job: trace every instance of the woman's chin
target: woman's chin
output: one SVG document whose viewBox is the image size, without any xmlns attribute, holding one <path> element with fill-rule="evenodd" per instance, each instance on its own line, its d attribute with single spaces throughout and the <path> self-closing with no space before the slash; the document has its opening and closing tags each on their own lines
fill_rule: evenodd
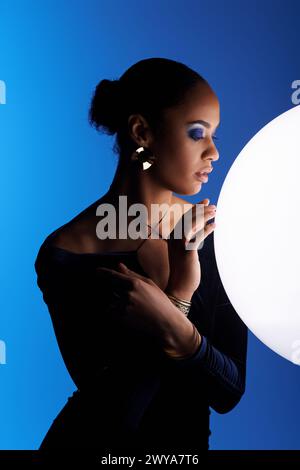
<svg viewBox="0 0 300 470">
<path fill-rule="evenodd" d="M 176 187 L 178 188 L 173 187 L 172 191 L 177 194 L 189 196 L 194 195 L 200 192 L 202 188 L 202 182 L 198 181 L 196 181 L 196 185 L 194 180 L 194 182 L 191 186 L 191 183 L 189 186 L 185 185 L 184 187 Z"/>
<path fill-rule="evenodd" d="M 192 195 L 198 194 L 201 190 L 203 185 L 202 186 L 202 182 L 198 181 L 197 180 L 196 184 L 193 185 L 193 189 L 192 187 L 191 190 L 189 194 Z"/>
</svg>

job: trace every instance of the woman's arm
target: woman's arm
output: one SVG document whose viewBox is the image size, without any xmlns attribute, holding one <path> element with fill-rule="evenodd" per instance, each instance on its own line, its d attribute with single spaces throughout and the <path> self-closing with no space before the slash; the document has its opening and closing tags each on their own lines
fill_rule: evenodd
<svg viewBox="0 0 300 470">
<path fill-rule="evenodd" d="M 141 330 L 152 331 L 154 336 L 158 338 L 162 351 L 172 355 L 189 356 L 184 359 L 176 359 L 168 357 L 171 367 L 176 367 L 189 374 L 187 379 L 201 385 L 202 392 L 207 391 L 209 402 L 216 411 L 223 413 L 231 410 L 237 403 L 244 392 L 244 382 L 243 369 L 247 344 L 247 329 L 232 307 L 226 295 L 219 277 L 217 268 L 213 263 L 211 245 L 207 244 L 206 252 L 208 264 L 205 268 L 205 285 L 209 286 L 204 294 L 207 302 L 210 302 L 210 321 L 215 318 L 211 342 L 203 333 L 200 347 L 195 351 L 195 342 L 193 338 L 193 325 L 184 315 L 151 280 L 121 265 L 119 267 L 120 271 L 102 268 L 101 271 L 112 281 L 126 285 L 129 290 L 128 304 L 126 308 L 128 325 L 131 323 L 132 328 L 139 324 Z M 199 311 L 197 316 L 202 317 L 204 312 Z M 217 294 L 211 296 L 210 291 Z"/>
<path fill-rule="evenodd" d="M 246 326 L 238 316 L 230 303 L 230 302 L 217 305 L 215 313 L 215 320 L 216 324 L 213 339 L 209 340 L 206 336 L 201 335 L 201 342 L 196 352 L 190 357 L 183 359 L 172 358 L 166 355 L 166 364 L 175 371 L 182 372 L 187 380 L 192 380 L 195 384 L 200 386 L 200 390 L 206 394 L 210 406 L 219 413 L 224 413 L 228 412 L 235 407 L 240 400 L 245 391 L 246 367 L 246 363 L 248 330 Z"/>
<path fill-rule="evenodd" d="M 208 319 L 210 326 L 210 332 L 202 333 L 201 326 L 196 327 L 201 335 L 201 342 L 198 348 L 189 358 L 179 359 L 165 356 L 166 365 L 176 373 L 183 374 L 186 380 L 192 380 L 199 388 L 201 392 L 206 394 L 210 406 L 220 413 L 226 413 L 237 405 L 245 391 L 248 329 L 234 309 L 225 291 L 218 272 L 214 251 L 213 235 L 206 239 L 203 250 L 198 252 L 200 258 L 202 257 L 204 292 Z M 199 320 L 205 313 L 201 310 L 202 304 L 195 299 L 198 311 L 191 312 L 190 316 L 197 326 L 197 316 Z M 193 295 L 198 297 L 199 284 L 198 288 Z"/>
<path fill-rule="evenodd" d="M 190 335 L 191 325 L 184 316 L 185 326 L 181 321 L 183 315 L 150 279 L 143 280 L 143 276 L 127 269 L 126 273 L 132 276 L 107 268 L 86 264 L 83 258 L 45 248 L 41 250 L 35 263 L 37 283 L 43 294 L 43 298 L 50 314 L 55 335 L 61 354 L 68 371 L 76 386 L 80 389 L 98 380 L 103 370 L 107 365 L 115 370 L 125 369 L 127 374 L 141 364 L 144 370 L 147 364 L 143 363 L 144 353 L 148 356 L 154 351 L 161 356 L 161 348 L 177 347 L 181 354 L 189 353 L 191 348 L 187 341 Z M 118 287 L 109 272 L 133 280 L 133 288 L 126 299 L 121 289 L 121 299 L 120 303 L 114 299 L 112 294 Z M 148 352 L 147 346 L 151 339 L 151 347 Z M 105 274 L 101 276 L 101 270 L 105 270 Z"/>
</svg>

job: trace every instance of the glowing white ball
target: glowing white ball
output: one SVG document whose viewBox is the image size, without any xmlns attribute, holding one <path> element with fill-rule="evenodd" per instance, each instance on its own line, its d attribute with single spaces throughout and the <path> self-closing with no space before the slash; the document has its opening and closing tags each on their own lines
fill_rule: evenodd
<svg viewBox="0 0 300 470">
<path fill-rule="evenodd" d="M 296 106 L 273 120 L 260 130 L 247 144 L 238 156 L 231 167 L 222 187 L 217 204 L 216 227 L 214 232 L 215 250 L 218 269 L 226 292 L 233 306 L 240 317 L 252 332 L 266 345 L 277 353 L 295 364 L 300 365 L 300 225 L 299 221 L 300 203 L 300 106 Z"/>
</svg>

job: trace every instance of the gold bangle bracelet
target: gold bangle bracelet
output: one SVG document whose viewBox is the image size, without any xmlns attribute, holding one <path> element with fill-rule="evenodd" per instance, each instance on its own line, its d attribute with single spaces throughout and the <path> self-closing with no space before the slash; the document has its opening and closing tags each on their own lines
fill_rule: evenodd
<svg viewBox="0 0 300 470">
<path fill-rule="evenodd" d="M 187 305 L 191 305 L 192 302 L 190 301 L 179 298 L 171 294 L 167 293 L 166 294 L 169 298 L 177 301 Z"/>
<path fill-rule="evenodd" d="M 187 316 L 190 310 L 192 302 L 181 299 L 170 294 L 166 293 L 166 294 L 172 303 L 183 313 Z"/>
</svg>

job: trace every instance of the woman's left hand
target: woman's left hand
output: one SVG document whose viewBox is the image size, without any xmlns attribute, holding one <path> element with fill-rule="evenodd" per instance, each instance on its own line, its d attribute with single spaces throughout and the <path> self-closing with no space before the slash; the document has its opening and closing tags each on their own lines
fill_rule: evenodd
<svg viewBox="0 0 300 470">
<path fill-rule="evenodd" d="M 200 245 L 204 240 L 215 228 L 215 224 L 208 224 L 209 220 L 215 217 L 215 206 L 208 205 L 209 199 L 206 198 L 199 203 L 194 205 L 177 223 L 180 228 L 182 221 L 187 220 L 189 225 L 188 233 L 179 238 L 173 236 L 176 232 L 177 225 L 171 233 L 171 235 L 168 239 L 168 249 L 170 272 L 168 284 L 165 291 L 185 300 L 191 300 L 192 296 L 199 285 L 201 280 L 201 268 L 198 251 Z M 193 249 L 187 249 L 186 244 L 196 237 Z"/>
</svg>

